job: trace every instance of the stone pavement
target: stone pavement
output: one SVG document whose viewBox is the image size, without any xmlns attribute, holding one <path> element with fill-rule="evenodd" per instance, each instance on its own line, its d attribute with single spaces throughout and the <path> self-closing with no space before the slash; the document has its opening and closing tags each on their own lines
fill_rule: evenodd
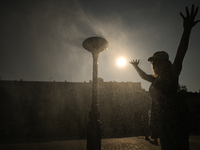
<svg viewBox="0 0 200 150">
<path fill-rule="evenodd" d="M 86 150 L 86 145 L 87 141 L 85 140 L 66 140 L 64 141 L 57 141 L 38 143 L 30 143 L 10 144 L 0 144 L 0 150 Z M 144 139 L 144 136 L 139 136 L 141 137 L 136 137 L 118 138 L 106 139 L 102 139 L 101 143 L 101 145 L 102 143 L 101 150 L 161 150 L 160 144 L 159 146 L 153 145 Z M 199 150 L 200 148 L 200 136 L 191 136 L 190 139 L 190 150 Z"/>
<path fill-rule="evenodd" d="M 101 150 L 152 150 L 150 149 L 155 150 L 160 150 L 160 146 L 156 146 L 151 144 L 147 141 L 144 140 L 144 137 L 134 137 L 130 138 L 126 138 L 110 139 L 103 139 L 102 142 Z"/>
</svg>

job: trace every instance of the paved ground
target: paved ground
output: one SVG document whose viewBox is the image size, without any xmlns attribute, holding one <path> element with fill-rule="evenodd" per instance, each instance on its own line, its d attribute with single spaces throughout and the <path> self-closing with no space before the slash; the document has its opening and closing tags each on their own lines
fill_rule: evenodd
<svg viewBox="0 0 200 150">
<path fill-rule="evenodd" d="M 1 144 L 0 146 L 0 150 L 86 150 L 86 140 L 68 140 L 64 141 L 56 141 L 40 143 L 33 143 L 15 144 Z M 143 136 L 141 136 L 139 137 L 117 138 L 107 139 L 102 139 L 101 144 L 102 142 L 101 150 L 161 150 L 160 144 L 159 146 L 153 145 L 147 141 L 146 140 L 145 141 Z M 200 136 L 190 136 L 190 150 L 200 150 Z"/>
</svg>

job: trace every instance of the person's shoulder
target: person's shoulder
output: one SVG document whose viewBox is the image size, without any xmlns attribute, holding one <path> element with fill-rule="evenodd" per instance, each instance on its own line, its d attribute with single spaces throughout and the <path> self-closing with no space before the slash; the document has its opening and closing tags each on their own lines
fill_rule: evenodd
<svg viewBox="0 0 200 150">
<path fill-rule="evenodd" d="M 179 67 L 178 69 L 176 65 L 172 65 L 171 69 L 172 75 L 174 78 L 178 78 L 180 74 L 181 70 Z"/>
</svg>

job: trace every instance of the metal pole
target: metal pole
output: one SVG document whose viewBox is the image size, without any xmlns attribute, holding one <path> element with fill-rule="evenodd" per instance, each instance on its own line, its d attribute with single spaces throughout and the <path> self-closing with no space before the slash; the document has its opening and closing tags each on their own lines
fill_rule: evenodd
<svg viewBox="0 0 200 150">
<path fill-rule="evenodd" d="M 98 89 L 97 88 L 98 80 L 97 82 L 98 78 L 98 54 L 96 53 L 92 53 L 93 59 L 93 77 L 92 92 L 93 92 L 92 95 L 92 99 L 94 107 L 98 105 L 97 98 Z"/>
<path fill-rule="evenodd" d="M 93 59 L 93 74 L 92 91 L 92 104 L 91 111 L 89 113 L 89 118 L 90 120 L 88 124 L 87 135 L 87 150 L 101 150 L 101 123 L 99 119 L 100 119 L 100 114 L 98 110 L 98 103 L 97 99 L 98 91 L 98 75 L 97 77 L 98 73 L 98 53 L 92 53 Z"/>
<path fill-rule="evenodd" d="M 98 69 L 98 54 L 104 50 L 108 47 L 108 41 L 103 38 L 99 37 L 90 37 L 83 41 L 83 47 L 87 50 L 92 53 L 93 61 L 93 73 L 92 92 L 92 103 L 91 110 L 89 113 L 89 121 L 87 127 L 87 150 L 101 150 L 101 129 L 100 114 L 98 110 Z"/>
</svg>

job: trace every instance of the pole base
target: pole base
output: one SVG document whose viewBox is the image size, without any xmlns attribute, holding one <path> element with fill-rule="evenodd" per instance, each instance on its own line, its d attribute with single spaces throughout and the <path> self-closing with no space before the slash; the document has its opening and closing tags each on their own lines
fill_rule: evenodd
<svg viewBox="0 0 200 150">
<path fill-rule="evenodd" d="M 101 150 L 101 123 L 98 119 L 98 121 L 91 120 L 93 121 L 89 121 L 88 125 L 87 134 L 87 150 Z"/>
</svg>

